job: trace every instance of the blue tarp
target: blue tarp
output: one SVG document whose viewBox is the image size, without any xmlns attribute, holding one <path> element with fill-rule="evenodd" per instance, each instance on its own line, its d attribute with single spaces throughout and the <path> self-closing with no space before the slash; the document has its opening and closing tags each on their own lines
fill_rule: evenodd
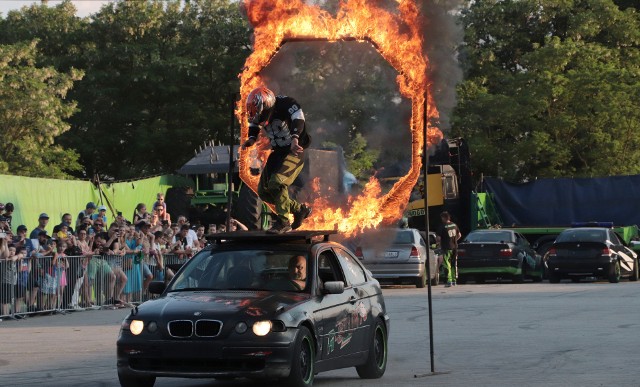
<svg viewBox="0 0 640 387">
<path fill-rule="evenodd" d="M 492 194 L 494 202 L 505 226 L 567 226 L 574 222 L 601 221 L 613 222 L 617 226 L 640 225 L 640 175 L 597 178 L 573 178 L 539 179 L 532 182 L 520 184 L 509 183 L 497 178 L 484 178 L 484 190 Z"/>
</svg>

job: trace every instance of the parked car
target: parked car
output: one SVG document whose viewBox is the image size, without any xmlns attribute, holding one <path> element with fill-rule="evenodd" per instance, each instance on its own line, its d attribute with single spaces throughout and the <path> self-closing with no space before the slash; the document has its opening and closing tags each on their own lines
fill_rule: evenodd
<svg viewBox="0 0 640 387">
<path fill-rule="evenodd" d="M 523 236 L 513 230 L 491 229 L 471 231 L 458 245 L 458 283 L 464 283 L 472 277 L 478 282 L 482 282 L 490 278 L 509 278 L 520 284 L 524 279 L 529 278 L 536 282 L 542 281 L 544 272 L 541 256 L 534 250 Z"/>
<path fill-rule="evenodd" d="M 163 282 L 151 282 L 149 290 L 160 296 L 135 308 L 124 320 L 117 343 L 117 370 L 121 386 L 153 386 L 157 377 L 211 378 L 226 379 L 238 377 L 263 378 L 281 378 L 284 384 L 291 386 L 312 386 L 316 373 L 340 368 L 355 367 L 361 378 L 380 378 L 385 372 L 387 361 L 389 319 L 380 285 L 342 244 L 329 241 L 330 232 L 312 231 L 296 231 L 278 235 L 255 231 L 213 234 L 213 245 L 197 254 L 185 264 L 166 287 Z"/>
<path fill-rule="evenodd" d="M 545 256 L 545 264 L 548 278 L 551 283 L 557 283 L 564 278 L 569 278 L 575 282 L 587 277 L 606 278 L 609 282 L 618 283 L 623 276 L 632 281 L 637 281 L 639 277 L 638 255 L 624 244 L 613 230 L 602 227 L 584 227 L 567 229 L 561 232 Z"/>
<path fill-rule="evenodd" d="M 431 275 L 430 279 L 433 286 L 438 285 L 440 276 L 437 256 L 434 251 L 425 241 L 417 229 L 409 228 L 386 228 L 368 232 L 361 236 L 359 243 L 355 250 L 355 254 L 376 279 L 392 281 L 396 283 L 410 282 L 420 288 L 425 287 L 427 278 L 426 261 L 429 256 Z"/>
</svg>

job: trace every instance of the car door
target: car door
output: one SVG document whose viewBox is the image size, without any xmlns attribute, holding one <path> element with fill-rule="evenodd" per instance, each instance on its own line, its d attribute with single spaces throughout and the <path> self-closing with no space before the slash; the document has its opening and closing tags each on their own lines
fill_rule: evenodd
<svg viewBox="0 0 640 387">
<path fill-rule="evenodd" d="M 608 239 L 610 243 L 610 248 L 618 255 L 621 269 L 626 272 L 629 273 L 633 272 L 635 263 L 634 260 L 633 255 L 631 254 L 620 240 L 615 232 L 611 230 L 607 230 Z"/>
<path fill-rule="evenodd" d="M 527 267 L 523 269 L 529 274 L 533 272 L 539 271 L 541 268 L 540 260 L 536 253 L 532 248 L 526 238 L 522 235 L 518 233 L 515 233 L 517 246 L 524 256 L 524 263 Z"/>
<path fill-rule="evenodd" d="M 314 312 L 316 316 L 316 322 L 322 352 L 320 356 L 322 360 L 336 359 L 352 353 L 353 341 L 353 331 L 351 323 L 351 318 L 357 308 L 354 301 L 358 299 L 355 289 L 347 284 L 343 270 L 334 252 L 330 247 L 318 252 L 317 265 L 319 288 L 322 289 L 321 283 L 332 281 L 343 281 L 345 288 L 343 294 L 319 294 L 319 301 Z"/>
<path fill-rule="evenodd" d="M 352 310 L 349 323 L 352 335 L 352 352 L 356 352 L 365 350 L 370 336 L 369 329 L 372 323 L 370 297 L 366 284 L 367 278 L 365 270 L 358 260 L 346 251 L 340 248 L 333 248 L 342 267 L 348 287 L 354 292 L 355 298 L 351 300 L 351 304 L 355 307 Z"/>
</svg>

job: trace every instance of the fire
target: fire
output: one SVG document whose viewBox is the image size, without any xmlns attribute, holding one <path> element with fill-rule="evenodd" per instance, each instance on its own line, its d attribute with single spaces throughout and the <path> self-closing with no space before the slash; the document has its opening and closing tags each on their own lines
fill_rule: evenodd
<svg viewBox="0 0 640 387">
<path fill-rule="evenodd" d="M 343 1 L 335 17 L 315 5 L 307 5 L 301 0 L 243 0 L 243 6 L 250 22 L 254 27 L 254 52 L 246 59 L 244 71 L 240 74 L 241 86 L 241 98 L 236 110 L 236 115 L 241 124 L 241 137 L 246 138 L 248 131 L 244 102 L 251 89 L 264 84 L 259 72 L 266 67 L 282 45 L 289 41 L 320 40 L 332 41 L 345 40 L 369 41 L 384 58 L 398 71 L 397 82 L 402 95 L 412 100 L 412 115 L 409 126 L 412 136 L 412 164 L 410 170 L 384 196 L 376 179 L 372 177 L 361 194 L 349 199 L 349 209 L 339 208 L 320 196 L 311 203 L 314 210 L 311 217 L 306 220 L 302 228 L 311 229 L 338 229 L 341 233 L 350 235 L 368 228 L 375 228 L 381 224 L 389 224 L 400 219 L 420 172 L 424 138 L 423 133 L 424 118 L 427 117 L 427 144 L 432 146 L 442 138 L 442 133 L 430 123 L 437 120 L 438 112 L 430 93 L 426 93 L 430 85 L 427 77 L 428 59 L 423 53 L 422 30 L 419 11 L 414 0 L 398 0 L 398 14 L 391 13 L 366 0 L 353 0 Z M 239 163 L 240 176 L 255 192 L 259 178 L 250 173 L 249 150 L 241 151 Z M 266 160 L 269 152 L 269 142 L 263 137 L 258 143 L 260 160 Z M 425 105 L 425 94 L 428 99 Z"/>
</svg>

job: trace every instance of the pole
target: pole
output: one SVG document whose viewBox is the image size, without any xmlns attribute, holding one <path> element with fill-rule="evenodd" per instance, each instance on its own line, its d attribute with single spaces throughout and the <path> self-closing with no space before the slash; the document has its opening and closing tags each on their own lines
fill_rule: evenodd
<svg viewBox="0 0 640 387">
<path fill-rule="evenodd" d="M 229 148 L 229 165 L 227 177 L 227 206 L 226 229 L 228 232 L 230 229 L 232 206 L 232 199 L 234 186 L 233 182 L 234 162 L 235 138 L 235 113 L 236 93 L 232 93 L 230 100 L 231 100 L 230 113 L 230 136 L 228 150 Z"/>
<path fill-rule="evenodd" d="M 429 213 L 427 191 L 428 193 L 428 157 L 427 124 L 428 116 L 427 112 L 428 106 L 428 91 L 425 91 L 425 96 L 423 112 L 423 160 L 424 158 L 423 172 L 425 201 L 424 205 L 425 213 L 425 230 L 427 237 L 427 243 L 430 248 L 429 239 Z M 434 362 L 433 325 L 432 302 L 431 269 L 430 271 L 430 256 L 427 262 L 428 294 L 428 305 L 429 327 L 430 351 L 430 369 L 433 374 L 434 371 Z"/>
<path fill-rule="evenodd" d="M 424 199 L 424 221 L 427 240 L 426 242 L 429 247 L 429 251 L 431 250 L 429 240 L 429 218 L 428 199 L 427 195 L 428 189 L 428 159 L 427 124 L 428 116 L 427 112 L 428 106 L 428 91 L 425 91 L 423 113 L 423 161 Z M 440 374 L 435 372 L 434 361 L 434 345 L 433 322 L 432 299 L 431 271 L 430 264 L 430 257 L 428 257 L 426 264 L 427 273 L 428 305 L 429 336 L 430 350 L 430 374 L 418 374 L 414 375 L 414 378 L 429 376 Z"/>
</svg>

